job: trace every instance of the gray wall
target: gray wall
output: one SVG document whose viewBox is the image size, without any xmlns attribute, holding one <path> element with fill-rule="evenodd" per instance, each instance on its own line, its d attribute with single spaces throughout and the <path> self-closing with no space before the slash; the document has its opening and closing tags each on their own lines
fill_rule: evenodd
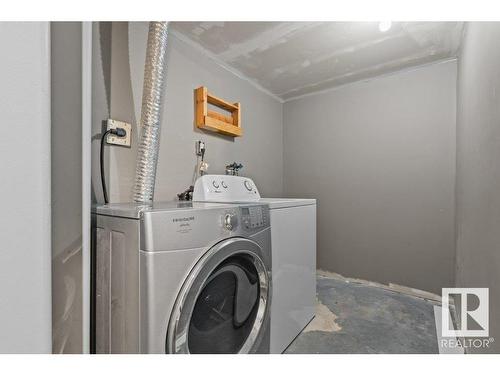
<svg viewBox="0 0 500 375">
<path fill-rule="evenodd" d="M 457 167 L 457 188 L 456 192 L 457 212 L 457 259 L 456 284 L 460 287 L 490 287 L 490 335 L 497 339 L 493 344 L 493 351 L 499 352 L 500 322 L 500 247 L 500 104 L 498 93 L 500 89 L 500 50 L 497 45 L 500 38 L 500 23 L 469 23 L 466 28 L 463 47 L 459 58 L 458 81 Z"/>
<path fill-rule="evenodd" d="M 91 183 L 92 203 L 100 202 L 104 202 L 101 185 L 99 160 L 100 142 L 101 134 L 103 130 L 103 121 L 109 118 L 111 89 L 110 85 L 111 73 L 111 22 L 94 22 L 92 25 L 92 87 L 92 114 L 91 167 Z M 107 149 L 105 156 L 106 174 L 109 174 L 109 149 Z"/>
<path fill-rule="evenodd" d="M 224 173 L 224 168 L 227 163 L 238 161 L 244 164 L 243 174 L 254 179 L 265 196 L 281 196 L 283 187 L 282 104 L 212 61 L 196 49 L 171 34 L 169 41 L 168 68 L 159 160 L 155 193 L 155 200 L 171 200 L 191 184 L 196 161 L 194 146 L 196 140 L 204 140 L 207 146 L 206 161 L 210 164 L 209 173 Z M 106 151 L 109 156 L 108 177 L 111 202 L 130 201 L 135 167 L 138 126 L 140 111 L 148 23 L 114 23 L 108 27 L 103 23 L 99 28 L 100 36 L 97 41 L 103 48 L 96 47 L 98 54 L 95 59 L 98 74 L 94 89 L 94 146 L 101 131 L 99 116 L 105 116 L 108 109 L 112 118 L 133 123 L 132 148 L 108 147 Z M 235 139 L 197 130 L 194 125 L 194 102 L 193 89 L 203 85 L 220 97 L 242 103 L 243 138 Z M 95 200 L 101 201 L 100 184 L 98 180 L 98 165 L 93 164 Z M 94 160 L 98 159 L 98 150 L 94 149 Z M 110 56 L 106 55 L 105 50 L 111 50 Z M 104 98 L 108 108 L 102 106 Z"/>
<path fill-rule="evenodd" d="M 50 31 L 48 22 L 25 23 L 1 22 L 0 27 L 0 47 L 3 52 L 0 62 L 0 109 L 3 133 L 0 138 L 0 175 L 2 179 L 0 185 L 3 213 L 0 217 L 0 310 L 0 353 L 51 353 L 51 234 L 50 146 Z"/>
<path fill-rule="evenodd" d="M 51 27 L 51 61 L 52 155 L 52 243 L 53 350 L 56 353 L 81 353 L 82 349 L 82 201 L 82 107 L 81 85 L 82 79 L 81 58 L 82 46 L 81 23 L 52 22 Z"/>
<path fill-rule="evenodd" d="M 440 293 L 441 287 L 452 286 L 454 281 L 454 194 L 455 160 L 456 72 L 456 61 L 449 61 L 353 84 L 330 91 L 288 102 L 284 106 L 284 186 L 286 196 L 318 198 L 318 267 L 350 276 L 383 282 L 392 282 Z"/>
</svg>

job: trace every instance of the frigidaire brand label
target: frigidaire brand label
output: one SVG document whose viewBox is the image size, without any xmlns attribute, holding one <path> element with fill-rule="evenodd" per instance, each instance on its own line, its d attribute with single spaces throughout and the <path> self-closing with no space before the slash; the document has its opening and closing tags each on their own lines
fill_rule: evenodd
<svg viewBox="0 0 500 375">
<path fill-rule="evenodd" d="M 190 217 L 184 217 L 174 218 L 172 219 L 173 223 L 179 224 L 178 225 L 178 227 L 177 232 L 183 234 L 189 233 L 192 229 L 190 223 L 194 221 L 196 217 L 192 216 L 188 216 Z"/>
<path fill-rule="evenodd" d="M 186 222 L 193 221 L 195 220 L 194 216 L 189 216 L 191 217 L 174 218 L 172 219 L 174 223 L 175 222 Z"/>
</svg>

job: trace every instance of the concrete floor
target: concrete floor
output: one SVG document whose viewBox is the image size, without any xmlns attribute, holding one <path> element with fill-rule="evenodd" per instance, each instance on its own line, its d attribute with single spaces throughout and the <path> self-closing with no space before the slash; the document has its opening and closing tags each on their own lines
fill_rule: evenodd
<svg viewBox="0 0 500 375">
<path fill-rule="evenodd" d="M 434 305 L 439 305 L 439 303 L 363 283 L 352 282 L 345 279 L 318 275 L 317 282 L 317 293 L 318 301 L 316 317 L 312 321 L 287 349 L 284 353 L 435 353 L 439 353 L 434 316 Z"/>
</svg>

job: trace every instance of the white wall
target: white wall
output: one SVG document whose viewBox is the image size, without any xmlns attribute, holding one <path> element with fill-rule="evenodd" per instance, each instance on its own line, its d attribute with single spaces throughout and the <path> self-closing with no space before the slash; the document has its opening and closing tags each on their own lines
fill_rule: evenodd
<svg viewBox="0 0 500 375">
<path fill-rule="evenodd" d="M 1 22 L 0 27 L 0 47 L 3 52 L 0 62 L 0 112 L 2 116 L 2 134 L 0 138 L 0 175 L 2 179 L 0 186 L 3 210 L 0 220 L 0 353 L 51 353 L 51 243 L 50 118 L 50 31 L 48 22 L 24 23 Z"/>
<path fill-rule="evenodd" d="M 284 106 L 284 188 L 287 196 L 318 198 L 318 267 L 350 276 L 383 282 L 391 282 L 437 292 L 443 287 L 452 286 L 454 281 L 454 217 L 456 62 L 452 61 L 423 67 L 352 84 L 330 91 L 287 102 Z"/>
<path fill-rule="evenodd" d="M 500 99 L 498 93 L 500 89 L 500 50 L 497 45 L 500 38 L 500 23 L 479 23 L 473 22 L 467 24 L 461 54 L 459 58 L 458 82 L 457 167 L 457 269 L 456 282 L 458 287 L 489 287 L 490 309 L 490 335 L 496 339 L 489 351 L 499 353 L 500 317 Z"/>
<path fill-rule="evenodd" d="M 207 146 L 206 161 L 210 164 L 209 173 L 223 174 L 226 164 L 236 161 L 244 163 L 243 174 L 254 179 L 265 196 L 281 196 L 283 188 L 282 104 L 278 101 L 210 60 L 198 50 L 186 44 L 172 34 L 169 38 L 168 63 L 165 100 L 162 123 L 160 152 L 155 191 L 155 200 L 174 200 L 177 194 L 191 185 L 196 161 L 194 150 L 196 140 L 204 140 Z M 111 202 L 130 202 L 136 162 L 138 127 L 142 94 L 143 75 L 148 23 L 113 23 L 110 35 L 104 24 L 100 29 L 101 37 L 97 39 L 104 48 L 98 48 L 100 66 L 97 72 L 100 82 L 95 83 L 94 92 L 97 106 L 102 106 L 103 98 L 107 97 L 108 109 L 111 117 L 133 123 L 132 149 L 108 147 L 106 151 L 109 156 L 108 177 Z M 194 125 L 194 89 L 203 85 L 220 97 L 242 103 L 243 137 L 235 139 L 196 129 Z M 98 166 L 94 163 L 93 170 L 95 197 L 100 201 L 100 182 L 98 178 Z M 94 118 L 94 145 L 97 145 L 100 132 L 100 119 Z M 107 42 L 111 47 L 111 56 L 105 56 Z M 96 112 L 104 117 L 106 109 L 96 108 Z M 97 146 L 94 150 L 94 161 L 98 158 Z"/>
</svg>

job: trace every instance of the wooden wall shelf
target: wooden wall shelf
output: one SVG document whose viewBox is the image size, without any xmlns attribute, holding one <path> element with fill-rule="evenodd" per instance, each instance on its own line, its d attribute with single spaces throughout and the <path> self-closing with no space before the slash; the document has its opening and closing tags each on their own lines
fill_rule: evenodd
<svg viewBox="0 0 500 375">
<path fill-rule="evenodd" d="M 212 131 L 226 135 L 235 137 L 242 136 L 241 119 L 241 107 L 240 103 L 231 103 L 219 98 L 208 92 L 207 88 L 202 86 L 195 90 L 195 115 L 196 126 L 201 129 Z M 222 109 L 226 114 L 215 111 L 209 109 L 209 104 Z"/>
</svg>

